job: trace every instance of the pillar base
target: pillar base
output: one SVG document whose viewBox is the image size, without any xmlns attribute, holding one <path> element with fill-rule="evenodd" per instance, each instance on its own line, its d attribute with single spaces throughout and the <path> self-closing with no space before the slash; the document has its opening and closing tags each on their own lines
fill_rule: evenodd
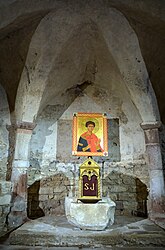
<svg viewBox="0 0 165 250">
<path fill-rule="evenodd" d="M 103 230 L 114 223 L 114 219 L 115 209 L 116 204 L 109 198 L 102 198 L 102 200 L 97 203 L 92 204 L 90 203 L 81 203 L 83 202 L 77 200 L 76 198 L 66 197 L 65 200 L 65 211 L 68 222 L 82 229 L 87 230 Z"/>
<path fill-rule="evenodd" d="M 160 219 L 165 219 L 165 197 L 160 197 L 162 198 L 158 198 L 154 200 L 148 200 L 148 217 L 152 220 L 158 219 L 162 220 Z"/>
</svg>

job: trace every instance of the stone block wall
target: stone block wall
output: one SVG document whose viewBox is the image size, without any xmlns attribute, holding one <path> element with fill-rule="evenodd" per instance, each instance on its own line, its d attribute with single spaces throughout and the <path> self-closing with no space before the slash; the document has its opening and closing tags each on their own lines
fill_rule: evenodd
<svg viewBox="0 0 165 250">
<path fill-rule="evenodd" d="M 64 200 L 66 196 L 74 197 L 78 197 L 78 191 L 79 168 L 80 164 L 73 164 L 57 163 L 53 162 L 49 167 L 45 168 L 45 172 L 41 170 L 40 174 L 32 168 L 29 170 L 28 209 L 30 218 L 36 218 L 45 215 L 52 215 L 65 214 L 64 207 Z M 116 204 L 116 215 L 128 215 L 147 216 L 147 203 L 148 189 L 149 177 L 147 167 L 145 161 L 140 160 L 133 162 L 127 162 L 123 163 L 119 162 L 114 163 L 106 162 L 101 166 L 102 184 L 102 197 L 110 197 Z M 39 180 L 34 178 L 39 177 Z"/>
<path fill-rule="evenodd" d="M 44 170 L 47 170 L 43 172 L 43 169 L 40 173 L 33 168 L 30 168 L 28 172 L 28 186 L 29 184 L 28 193 L 28 214 L 29 218 L 35 218 L 40 217 L 46 215 L 56 215 L 65 214 L 64 207 L 64 201 L 66 196 L 73 196 L 75 193 L 75 174 L 74 170 L 75 166 L 72 164 L 51 163 L 49 167 Z M 38 181 L 35 179 L 39 177 Z"/>
<path fill-rule="evenodd" d="M 147 216 L 147 200 L 148 194 L 149 176 L 147 168 L 145 161 L 137 161 L 135 162 L 129 162 L 113 164 L 114 163 L 109 164 L 105 164 L 105 169 L 103 178 L 102 182 L 103 192 L 103 196 L 107 196 L 111 198 L 116 204 L 116 215 L 128 215 Z"/>
<path fill-rule="evenodd" d="M 39 196 L 40 206 L 43 210 L 46 216 L 52 214 L 50 215 L 64 214 L 64 200 L 66 196 L 68 196 L 69 189 L 68 191 L 69 183 L 69 181 L 67 177 L 63 174 L 61 173 L 58 174 L 41 180 L 40 185 Z"/>
<path fill-rule="evenodd" d="M 0 181 L 0 235 L 2 235 L 7 231 L 6 218 L 8 214 L 10 209 L 11 193 L 11 182 L 5 181 Z"/>
</svg>

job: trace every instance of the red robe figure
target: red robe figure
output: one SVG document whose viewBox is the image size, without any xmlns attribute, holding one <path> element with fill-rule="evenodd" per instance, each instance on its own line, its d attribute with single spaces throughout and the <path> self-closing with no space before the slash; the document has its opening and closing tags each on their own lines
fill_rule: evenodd
<svg viewBox="0 0 165 250">
<path fill-rule="evenodd" d="M 93 133 L 92 133 L 95 127 L 95 123 L 92 121 L 88 121 L 86 122 L 87 132 L 83 133 L 80 137 L 78 142 L 77 151 L 88 152 L 103 152 L 103 150 L 100 145 L 100 139 Z"/>
</svg>

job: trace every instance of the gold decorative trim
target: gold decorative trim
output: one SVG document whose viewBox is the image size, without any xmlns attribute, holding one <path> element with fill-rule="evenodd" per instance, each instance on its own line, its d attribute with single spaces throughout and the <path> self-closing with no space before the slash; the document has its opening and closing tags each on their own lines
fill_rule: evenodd
<svg viewBox="0 0 165 250">
<path fill-rule="evenodd" d="M 73 123 L 72 142 L 72 155 L 79 156 L 108 156 L 108 143 L 107 124 L 107 117 L 105 113 L 84 113 L 80 112 L 78 113 L 74 113 L 73 116 Z M 77 151 L 78 142 L 80 134 L 80 132 L 79 121 L 81 121 L 81 119 L 88 121 L 90 118 L 94 120 L 94 121 L 98 121 L 102 124 L 99 133 L 100 131 L 102 143 L 102 147 L 103 151 L 101 152 L 91 152 L 85 151 L 89 148 L 87 148 L 81 151 Z M 97 131 L 96 133 L 98 133 Z"/>
<path fill-rule="evenodd" d="M 79 197 L 78 199 L 82 201 L 91 201 L 89 202 L 95 201 L 93 202 L 101 200 L 100 180 L 100 167 L 92 158 L 88 158 L 88 159 L 84 161 L 82 165 L 80 167 L 79 187 Z M 86 176 L 87 176 L 89 182 L 91 181 L 92 176 L 96 176 L 97 177 L 97 184 L 95 187 L 95 188 L 97 187 L 97 189 L 95 193 L 95 195 L 86 195 L 82 194 L 84 193 L 85 184 L 87 184 L 86 188 L 91 188 L 89 189 L 94 190 L 94 185 L 96 183 L 92 182 L 91 183 L 85 183 L 83 187 L 83 177 Z M 92 186 L 90 187 L 89 185 L 91 184 Z"/>
</svg>

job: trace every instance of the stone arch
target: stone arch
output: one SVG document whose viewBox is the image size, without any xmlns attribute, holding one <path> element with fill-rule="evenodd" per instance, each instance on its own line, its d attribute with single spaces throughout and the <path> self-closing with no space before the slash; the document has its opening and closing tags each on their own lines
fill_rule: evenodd
<svg viewBox="0 0 165 250">
<path fill-rule="evenodd" d="M 135 32 L 121 12 L 113 8 L 107 8 L 106 13 L 103 18 L 95 18 L 99 16 L 97 14 L 93 17 L 102 33 L 105 40 L 109 49 L 113 56 L 123 79 L 129 91 L 131 98 L 133 102 L 136 106 L 144 122 L 149 121 L 154 121 L 160 119 L 158 110 L 157 103 L 153 89 L 149 79 L 148 73 L 146 68 L 145 63 L 141 54 L 139 43 Z M 146 114 L 146 110 L 148 110 L 148 114 Z"/>
<path fill-rule="evenodd" d="M 65 49 L 65 47 L 69 45 L 68 40 L 74 40 L 74 35 L 77 29 L 79 30 L 79 34 L 81 34 L 82 23 L 86 22 L 87 24 L 93 25 L 92 29 L 95 30 L 94 35 L 100 32 L 103 36 L 108 47 L 110 53 L 114 59 L 123 81 L 128 89 L 133 102 L 139 111 L 143 121 L 159 120 L 159 115 L 156 101 L 143 59 L 141 54 L 137 38 L 134 31 L 121 13 L 115 9 L 111 8 L 107 8 L 90 14 L 90 18 L 86 16 L 89 15 L 88 10 L 83 17 L 79 12 L 78 14 L 70 10 L 59 10 L 55 12 L 52 12 L 45 16 L 39 24 L 31 41 L 27 58 L 18 89 L 16 104 L 16 113 L 18 117 L 18 120 L 33 121 L 37 114 L 40 104 L 41 99 L 46 98 L 45 96 L 51 87 L 52 77 L 52 70 L 56 69 L 60 70 L 60 62 L 59 58 Z M 66 87 L 70 87 L 77 82 L 81 82 L 83 77 L 80 75 L 84 74 L 84 69 L 80 69 L 82 64 L 80 62 L 76 61 L 72 66 L 75 67 L 78 73 L 73 81 L 68 85 Z M 56 82 L 55 86 L 57 95 L 61 92 L 60 88 L 61 84 Z M 121 37 L 125 40 L 127 47 L 124 46 Z M 65 89 L 65 84 L 66 79 L 63 80 L 63 89 Z M 45 87 L 47 87 L 47 90 L 44 95 Z M 28 111 L 33 107 L 33 112 Z M 118 52 L 119 47 L 121 52 L 119 54 Z M 145 103 L 141 104 L 145 98 Z M 63 16 L 65 16 L 65 20 L 63 20 Z M 117 29 L 114 27 L 121 27 Z M 147 109 L 149 112 L 145 113 Z"/>
<path fill-rule="evenodd" d="M 4 33 L 9 29 L 12 27 L 7 27 L 8 24 L 13 21 L 15 23 L 20 25 L 19 19 L 20 17 L 24 20 L 27 16 L 31 17 L 38 13 L 43 14 L 39 17 L 42 18 L 47 13 L 51 10 L 52 11 L 53 9 L 58 12 L 59 9 L 63 9 L 64 7 L 70 9 L 70 5 L 67 5 L 67 1 L 62 3 L 57 2 L 55 1 L 50 3 L 49 7 L 47 6 L 47 2 L 41 0 L 39 5 L 35 2 L 32 7 L 32 9 L 30 5 L 25 6 L 28 8 L 24 8 L 25 1 L 22 1 L 20 4 L 19 1 L 15 1 L 15 4 L 10 4 L 9 6 L 4 3 L 3 6 L 3 13 L 5 13 L 2 17 L 1 27 L 5 27 L 4 32 Z M 103 18 L 103 11 L 104 13 L 106 8 L 108 11 L 110 7 L 116 8 L 126 15 L 128 17 L 128 13 L 132 10 L 134 5 L 133 5 L 127 1 L 126 2 L 125 4 L 120 6 L 121 3 L 111 3 L 105 2 L 103 3 L 107 6 L 102 5 L 102 1 L 99 1 L 97 7 L 89 14 L 93 15 L 92 12 L 97 13 L 96 9 L 100 6 L 100 14 L 99 14 L 97 19 L 99 19 Z M 137 11 L 142 11 L 143 16 L 144 9 L 148 14 L 149 10 L 150 10 L 154 16 L 155 17 L 157 18 L 159 12 L 159 16 L 160 20 L 163 20 L 164 18 L 162 14 L 163 12 L 163 8 L 157 12 L 153 11 L 153 8 L 156 8 L 155 4 L 146 8 L 145 4 L 143 10 L 139 4 L 140 3 L 136 3 Z M 80 9 L 83 9 L 83 12 L 86 12 L 92 5 L 89 4 L 88 5 L 86 1 L 84 3 L 80 3 Z M 3 21 L 5 16 L 10 16 L 10 17 L 7 22 Z M 128 4 L 128 11 L 127 13 L 126 7 Z M 19 7 L 19 12 L 14 10 L 18 9 Z M 75 6 L 76 10 L 77 10 L 77 5 Z M 116 11 L 118 10 L 113 9 Z M 137 60 L 139 60 L 138 57 Z M 120 12 L 119 13 L 122 15 Z"/>
<path fill-rule="evenodd" d="M 62 17 L 68 11 L 59 11 L 56 15 L 53 13 L 48 14 L 41 22 L 36 31 L 32 39 L 26 61 L 25 66 L 23 71 L 18 89 L 16 101 L 16 107 L 15 111 L 18 120 L 33 121 L 37 114 L 42 96 L 46 86 L 47 82 L 47 78 L 59 52 L 67 39 L 69 39 L 70 35 L 69 30 L 72 32 L 74 28 L 80 21 L 79 15 L 72 16 L 73 18 L 68 17 L 69 21 L 66 18 L 65 23 Z M 51 21 L 57 25 L 51 28 L 47 29 L 49 25 L 51 19 L 54 19 Z M 33 112 L 29 112 L 30 109 Z"/>
<path fill-rule="evenodd" d="M 51 100 L 56 99 L 58 105 L 59 100 L 65 91 L 78 89 L 84 80 L 99 86 L 100 80 L 98 76 L 91 72 L 96 70 L 96 57 L 101 57 L 101 55 L 90 55 L 88 59 L 87 55 L 89 50 L 83 47 L 85 56 L 79 53 L 83 48 L 80 43 L 74 44 L 79 34 L 82 39 L 83 34 L 88 34 L 86 40 L 93 40 L 85 45 L 95 53 L 98 47 L 97 42 L 94 43 L 94 38 L 107 46 L 107 51 L 110 55 L 111 61 L 110 65 L 116 73 L 111 77 L 109 73 L 107 80 L 102 77 L 102 87 L 108 91 L 115 90 L 119 99 L 123 98 L 123 90 L 127 92 L 127 97 L 135 108 L 138 116 L 137 129 L 142 140 L 142 132 L 139 124 L 144 121 L 154 121 L 159 118 L 159 114 L 157 110 L 157 106 L 152 87 L 149 81 L 148 76 L 143 59 L 141 55 L 137 38 L 134 32 L 125 18 L 120 12 L 115 9 L 103 9 L 90 14 L 90 18 L 87 17 L 89 13 L 87 10 L 85 17 L 74 13 L 70 10 L 68 18 L 68 10 L 60 10 L 50 13 L 43 18 L 38 27 L 32 39 L 24 70 L 21 79 L 18 91 L 16 105 L 16 112 L 18 120 L 33 121 L 36 117 L 39 110 L 41 112 L 45 105 L 50 104 Z M 122 109 L 127 110 L 128 120 L 133 123 L 134 119 L 128 112 L 130 103 L 126 105 L 123 99 L 121 103 Z M 72 99 L 65 99 L 60 105 L 63 105 L 63 113 L 78 94 L 77 92 Z M 67 47 L 75 54 L 84 59 L 81 61 L 75 56 L 72 57 L 72 62 L 68 62 L 69 54 Z M 67 56 L 66 64 L 70 66 L 65 66 L 60 69 L 61 62 L 61 58 Z M 124 39 L 128 45 L 126 49 L 123 45 L 121 38 L 120 40 L 122 30 L 124 33 Z M 120 134 L 123 135 L 127 129 L 124 122 L 120 128 L 122 130 Z M 127 154 L 134 151 L 132 146 L 132 149 L 128 148 Z M 119 24 L 120 29 L 116 31 L 115 27 Z M 88 85 L 87 90 L 91 89 L 92 85 Z M 125 137 L 121 137 L 120 141 L 124 141 Z M 62 16 L 67 17 L 64 22 Z M 49 24 L 50 29 L 45 29 Z M 76 49 L 77 47 L 81 49 L 78 52 Z M 121 53 L 118 53 L 118 48 L 120 48 Z M 121 117 L 121 112 L 116 115 Z M 136 55 L 133 55 L 136 47 Z M 68 104 L 66 106 L 66 100 L 69 100 Z M 104 12 L 106 15 L 99 15 Z M 142 100 L 146 101 L 141 105 Z M 110 77 L 113 78 L 108 82 Z M 69 34 L 66 30 L 70 30 Z M 118 88 L 114 87 L 118 84 Z"/>
<path fill-rule="evenodd" d="M 74 73 L 73 69 L 74 65 L 77 71 L 72 77 L 71 73 L 67 78 L 63 78 L 61 83 L 60 74 L 54 75 L 60 71 L 60 56 L 70 55 L 66 47 L 70 45 L 69 41 L 76 41 L 76 37 L 75 32 L 80 28 L 85 27 L 83 31 L 90 31 L 89 35 L 98 35 L 99 39 L 105 42 L 112 62 L 110 65 L 114 67 L 116 75 L 112 77 L 112 81 L 103 81 L 101 88 L 108 91 L 107 100 L 111 98 L 110 91 L 112 90 L 116 93 L 119 100 L 121 96 L 121 106 L 129 116 L 129 103 L 137 115 L 137 127 L 140 131 L 139 123 L 149 121 L 155 121 L 159 119 L 159 115 L 156 102 L 154 95 L 140 50 L 137 38 L 134 32 L 130 27 L 124 16 L 119 12 L 114 9 L 107 9 L 102 12 L 96 11 L 94 13 L 90 12 L 85 13 L 86 22 L 84 26 L 84 17 L 82 13 L 76 14 L 71 10 L 67 9 L 49 13 L 40 23 L 32 39 L 18 90 L 16 102 L 16 119 L 21 121 L 32 122 L 36 119 L 38 112 L 50 105 L 55 101 L 57 105 L 63 105 L 63 113 L 67 108 L 79 94 L 86 93 L 94 99 L 93 90 L 93 85 L 97 86 L 100 92 L 100 80 L 97 74 L 97 65 L 95 62 L 95 57 L 92 53 L 88 59 L 86 53 L 83 66 L 77 57 L 74 58 L 80 67 L 76 67 L 76 63 L 70 61 L 68 65 L 72 67 L 65 69 Z M 132 122 L 132 128 L 134 124 L 133 121 L 136 118 L 130 116 L 126 119 L 123 112 L 123 125 L 122 129 L 126 131 L 125 123 L 129 120 Z M 70 91 L 73 91 L 73 98 L 69 99 L 67 105 L 64 104 L 64 91 L 70 95 Z M 129 46 L 126 49 L 118 36 L 122 37 L 122 30 L 126 30 L 124 38 Z M 28 154 L 26 156 L 24 167 L 28 167 Z M 121 29 L 116 31 L 115 27 L 118 23 Z M 120 110 L 118 114 L 116 109 L 116 115 L 121 117 L 122 111 Z M 115 80 L 117 80 L 118 88 L 115 88 Z M 128 101 L 125 105 L 124 101 L 128 96 Z M 26 144 L 30 142 L 30 135 Z M 137 53 L 134 59 L 134 50 Z M 56 119 L 62 114 L 59 112 Z M 142 129 L 139 133 L 142 138 Z M 72 80 L 68 83 L 68 77 Z M 89 49 L 92 44 L 88 43 Z M 145 102 L 142 106 L 141 104 L 145 99 Z M 131 152 L 128 149 L 127 155 Z M 90 19 L 86 16 L 90 14 Z M 128 34 L 131 36 L 130 42 Z M 118 53 L 119 48 L 122 53 Z M 124 142 L 124 137 L 120 139 Z M 56 80 L 52 79 L 55 75 Z M 129 142 L 132 143 L 132 137 Z M 97 46 L 93 49 L 96 51 Z M 136 65 L 135 69 L 132 65 Z M 58 102 L 62 100 L 62 104 Z M 124 65 L 122 56 L 124 58 Z M 103 104 L 106 106 L 106 102 Z M 18 161 L 14 163 L 18 164 Z"/>
</svg>

